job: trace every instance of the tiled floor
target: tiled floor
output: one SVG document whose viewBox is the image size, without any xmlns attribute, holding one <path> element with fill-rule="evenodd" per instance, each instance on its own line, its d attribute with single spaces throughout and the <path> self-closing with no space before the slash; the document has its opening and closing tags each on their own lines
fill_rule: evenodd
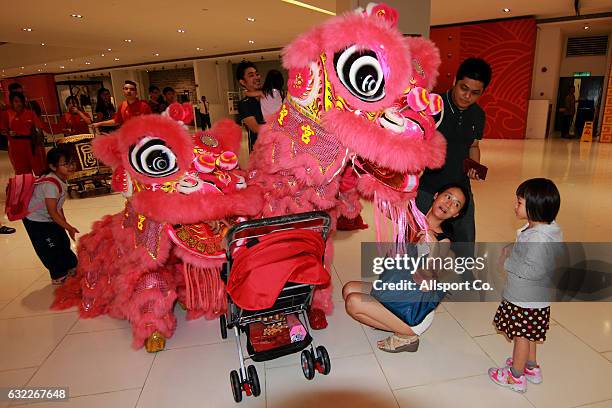
<svg viewBox="0 0 612 408">
<path fill-rule="evenodd" d="M 239 405 L 257 407 L 450 407 L 571 407 L 612 408 L 612 303 L 554 304 L 552 326 L 546 343 L 538 350 L 546 381 L 539 386 L 530 385 L 526 394 L 520 395 L 494 386 L 485 375 L 487 368 L 500 363 L 511 353 L 511 345 L 489 324 L 497 303 L 444 303 L 436 313 L 434 324 L 422 338 L 418 353 L 391 355 L 376 350 L 375 341 L 385 335 L 356 323 L 345 314 L 340 291 L 342 283 L 359 278 L 359 242 L 375 240 L 372 228 L 358 233 L 337 233 L 333 272 L 335 310 L 328 329 L 315 333 L 317 341 L 327 346 L 332 359 L 332 373 L 327 377 L 318 375 L 311 382 L 302 378 L 298 354 L 257 365 L 263 392 L 259 398 L 248 398 Z M 145 407 L 234 407 L 227 373 L 238 366 L 234 342 L 220 339 L 217 321 L 185 321 L 184 312 L 177 307 L 178 327 L 175 336 L 168 341 L 166 350 L 155 355 L 132 350 L 129 323 L 104 317 L 82 321 L 73 309 L 59 313 L 48 309 L 52 296 L 48 276 L 34 253 L 21 224 L 9 223 L 19 230 L 13 236 L 0 236 L 0 386 L 70 386 L 71 400 L 65 403 L 45 403 L 39 407 Z M 521 180 L 541 175 L 555 179 L 564 198 L 559 220 L 568 241 L 610 241 L 612 234 L 612 145 L 581 144 L 576 141 L 486 141 L 482 143 L 482 161 L 490 166 L 488 181 L 473 185 L 476 198 L 478 239 L 482 241 L 511 241 L 519 224 L 513 216 L 514 192 Z M 122 208 L 122 199 L 116 195 L 67 202 L 66 214 L 83 233 L 88 231 L 92 221 Z M 5 152 L 0 152 L 0 184 L 4 184 L 10 172 Z M 367 205 L 363 217 L 373 226 L 372 208 Z M 0 408 L 9 405 L 0 401 Z"/>
</svg>

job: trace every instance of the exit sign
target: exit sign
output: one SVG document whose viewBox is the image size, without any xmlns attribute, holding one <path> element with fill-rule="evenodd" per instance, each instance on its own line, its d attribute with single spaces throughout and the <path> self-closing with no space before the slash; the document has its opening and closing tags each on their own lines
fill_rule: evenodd
<svg viewBox="0 0 612 408">
<path fill-rule="evenodd" d="M 591 76 L 591 72 L 574 72 L 573 75 L 575 77 L 587 77 Z"/>
</svg>

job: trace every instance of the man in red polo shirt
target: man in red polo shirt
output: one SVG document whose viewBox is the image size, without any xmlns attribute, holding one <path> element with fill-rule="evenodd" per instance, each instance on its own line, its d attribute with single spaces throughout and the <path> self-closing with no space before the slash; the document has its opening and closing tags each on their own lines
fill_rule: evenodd
<svg viewBox="0 0 612 408">
<path fill-rule="evenodd" d="M 137 94 L 137 86 L 135 82 L 126 79 L 123 89 L 123 93 L 126 100 L 121 104 L 114 117 L 115 118 L 105 121 L 93 123 L 93 127 L 95 128 L 103 126 L 117 126 L 121 125 L 130 119 L 137 116 L 151 114 L 151 110 L 147 102 L 140 100 Z"/>
<path fill-rule="evenodd" d="M 42 174 L 46 167 L 45 153 L 44 146 L 36 144 L 33 138 L 33 132 L 35 128 L 42 129 L 44 125 L 32 110 L 26 108 L 26 100 L 23 94 L 18 92 L 12 92 L 9 97 L 12 108 L 4 112 L 0 121 L 0 133 L 8 137 L 8 142 L 9 158 L 16 174 L 24 174 L 33 173 L 38 176 Z"/>
</svg>

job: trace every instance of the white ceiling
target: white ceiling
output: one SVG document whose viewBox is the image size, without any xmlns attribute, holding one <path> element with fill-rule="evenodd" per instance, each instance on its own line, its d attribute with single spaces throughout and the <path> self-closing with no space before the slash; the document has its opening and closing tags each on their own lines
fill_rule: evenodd
<svg viewBox="0 0 612 408">
<path fill-rule="evenodd" d="M 179 0 L 116 0 L 94 1 L 58 0 L 0 0 L 0 9 L 10 13 L 3 13 L 0 29 L 0 47 L 0 68 L 2 77 L 35 74 L 41 72 L 62 73 L 148 63 L 152 64 L 162 61 L 274 49 L 284 46 L 298 34 L 330 17 L 324 14 L 302 8 L 277 0 Z M 574 15 L 572 0 L 432 0 L 431 25 L 438 25 L 528 15 L 533 15 L 542 18 Z M 612 0 L 581 0 L 581 13 L 585 14 L 612 11 Z M 308 0 L 312 4 L 334 11 L 336 2 L 328 0 Z M 601 31 L 612 31 L 610 20 L 605 20 Z M 511 13 L 503 13 L 503 7 L 511 8 Z M 73 18 L 70 14 L 81 14 L 83 18 Z M 247 17 L 256 18 L 255 22 L 247 22 Z M 32 28 L 31 32 L 22 31 L 25 27 Z M 184 29 L 186 33 L 178 33 L 177 29 Z"/>
</svg>

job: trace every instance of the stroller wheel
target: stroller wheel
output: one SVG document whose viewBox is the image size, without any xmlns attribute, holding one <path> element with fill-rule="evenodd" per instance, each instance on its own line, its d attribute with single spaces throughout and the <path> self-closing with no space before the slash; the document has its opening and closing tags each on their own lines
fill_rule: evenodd
<svg viewBox="0 0 612 408">
<path fill-rule="evenodd" d="M 253 365 L 249 365 L 247 369 L 248 379 L 249 383 L 250 382 L 252 394 L 256 397 L 260 395 L 261 393 L 260 383 L 258 377 L 257 371 L 255 366 Z"/>
<path fill-rule="evenodd" d="M 230 379 L 232 390 L 233 395 L 235 402 L 239 403 L 242 399 L 242 389 L 240 379 L 237 371 L 233 369 L 230 373 Z"/>
<path fill-rule="evenodd" d="M 308 349 L 304 349 L 301 354 L 301 360 L 302 370 L 304 375 L 306 379 L 311 380 L 314 378 L 315 372 L 315 364 L 313 354 Z"/>
<path fill-rule="evenodd" d="M 227 323 L 225 315 L 221 315 L 219 321 L 220 319 L 220 326 L 222 340 L 227 338 Z"/>
<path fill-rule="evenodd" d="M 331 369 L 331 365 L 329 355 L 325 347 L 323 346 L 317 346 L 316 349 L 317 357 L 315 365 L 318 372 L 324 375 L 328 375 Z"/>
</svg>

